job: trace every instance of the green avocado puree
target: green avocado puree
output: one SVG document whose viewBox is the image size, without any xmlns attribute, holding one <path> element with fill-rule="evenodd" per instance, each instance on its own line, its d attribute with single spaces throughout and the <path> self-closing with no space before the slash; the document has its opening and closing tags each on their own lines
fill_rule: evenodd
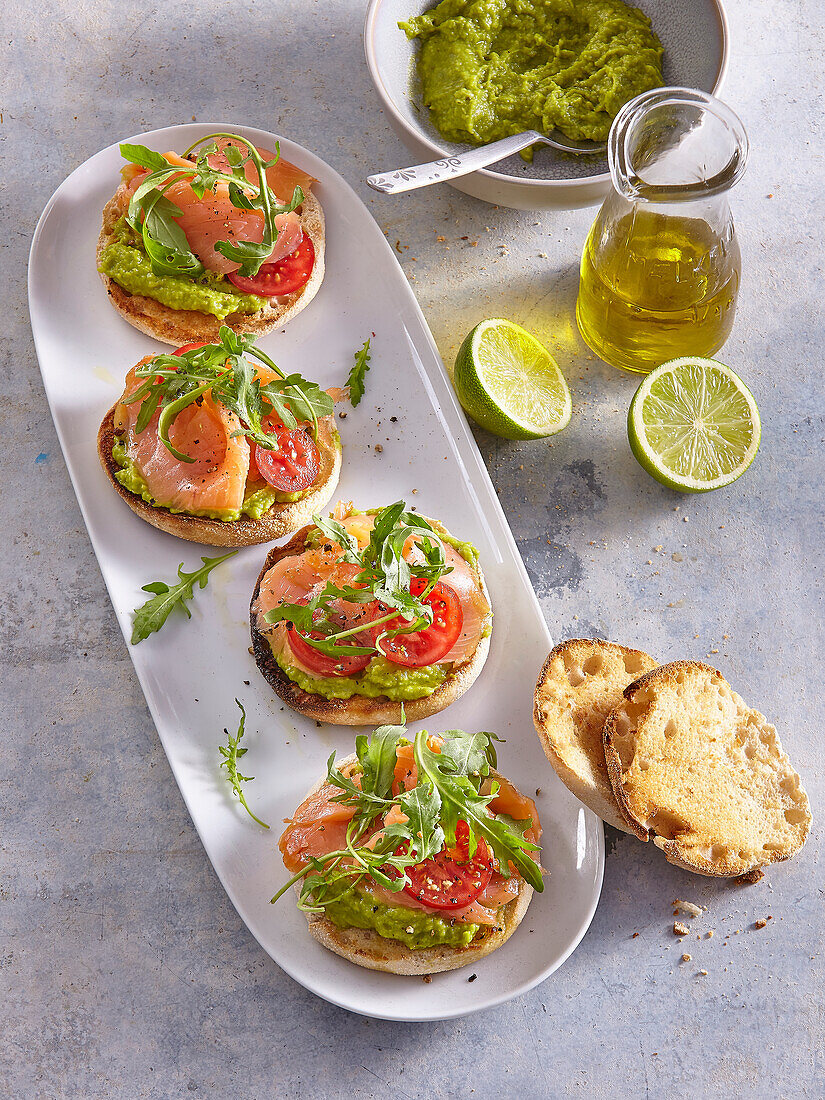
<svg viewBox="0 0 825 1100">
<path fill-rule="evenodd" d="M 618 0 L 445 0 L 419 17 L 399 24 L 409 37 L 421 39 L 418 67 L 424 99 L 434 126 L 447 141 L 481 145 L 531 128 L 546 133 L 556 128 L 573 139 L 605 141 L 613 119 L 625 102 L 644 91 L 663 85 L 661 44 L 644 13 Z"/>
<path fill-rule="evenodd" d="M 114 228 L 111 242 L 103 249 L 99 258 L 98 269 L 131 294 L 149 297 L 172 309 L 193 310 L 212 315 L 221 320 L 234 313 L 254 314 L 269 304 L 267 299 L 238 291 L 225 277 L 209 271 L 195 279 L 179 276 L 157 275 L 153 272 L 150 261 L 142 249 L 139 237 L 122 218 Z"/>
<path fill-rule="evenodd" d="M 377 653 L 364 670 L 356 675 L 337 677 L 322 677 L 308 674 L 293 665 L 289 659 L 291 652 L 287 648 L 283 653 L 275 656 L 275 660 L 288 677 L 305 691 L 331 699 L 349 699 L 355 694 L 372 698 L 384 696 L 394 701 L 407 701 L 427 697 L 443 684 L 449 674 L 448 667 L 442 663 L 418 668 L 396 665 Z"/>
<path fill-rule="evenodd" d="M 282 493 L 268 486 L 257 489 L 246 496 L 240 509 L 210 510 L 205 509 L 192 511 L 176 508 L 158 501 L 152 495 L 136 464 L 128 457 L 125 445 L 121 439 L 116 438 L 112 450 L 112 456 L 115 464 L 121 468 L 114 472 L 116 478 L 122 486 L 154 507 L 162 507 L 174 514 L 184 514 L 230 522 L 240 519 L 243 514 L 258 521 L 276 503 L 284 503 L 296 501 L 302 498 L 303 492 L 291 493 Z"/>
<path fill-rule="evenodd" d="M 373 929 L 383 937 L 399 940 L 412 950 L 441 945 L 460 947 L 471 943 L 480 927 L 476 924 L 452 921 L 414 909 L 377 904 L 369 897 L 355 888 L 350 888 L 337 900 L 325 906 L 325 916 L 340 928 Z"/>
</svg>

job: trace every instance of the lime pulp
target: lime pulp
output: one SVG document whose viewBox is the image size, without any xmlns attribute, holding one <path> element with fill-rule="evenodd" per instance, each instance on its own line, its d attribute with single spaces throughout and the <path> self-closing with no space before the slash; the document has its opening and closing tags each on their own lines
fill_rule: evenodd
<svg viewBox="0 0 825 1100">
<path fill-rule="evenodd" d="M 761 424 L 758 408 L 751 392 L 734 371 L 715 360 L 697 357 L 684 357 L 664 363 L 649 374 L 638 388 L 629 408 L 627 426 L 629 442 L 634 455 L 645 470 L 661 484 L 680 492 L 705 492 L 731 484 L 751 465 L 760 444 Z"/>
<path fill-rule="evenodd" d="M 571 396 L 565 380 L 555 360 L 539 341 L 522 327 L 506 319 L 496 318 L 483 321 L 470 332 L 459 349 L 455 365 L 454 384 L 458 398 L 466 412 L 483 428 L 500 437 L 510 439 L 536 439 L 552 435 L 560 431 L 569 423 L 572 411 Z"/>
</svg>

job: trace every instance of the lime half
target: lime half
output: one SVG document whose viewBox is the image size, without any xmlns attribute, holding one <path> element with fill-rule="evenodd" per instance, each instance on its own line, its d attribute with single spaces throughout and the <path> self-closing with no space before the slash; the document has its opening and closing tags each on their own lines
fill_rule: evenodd
<svg viewBox="0 0 825 1100">
<path fill-rule="evenodd" d="M 730 368 L 712 359 L 685 357 L 664 363 L 649 374 L 635 393 L 628 412 L 628 437 L 634 456 L 648 473 L 665 486 L 681 492 L 703 492 L 729 485 L 745 472 L 752 463 L 760 444 L 761 425 L 758 407 L 749 389 Z"/>
<path fill-rule="evenodd" d="M 455 365 L 454 386 L 460 402 L 465 410 L 479 425 L 497 436 L 509 439 L 535 439 L 552 435 L 560 431 L 569 423 L 572 411 L 571 396 L 564 378 L 554 359 L 538 340 L 519 325 L 504 319 L 483 320 L 469 333 L 459 350 Z"/>
</svg>

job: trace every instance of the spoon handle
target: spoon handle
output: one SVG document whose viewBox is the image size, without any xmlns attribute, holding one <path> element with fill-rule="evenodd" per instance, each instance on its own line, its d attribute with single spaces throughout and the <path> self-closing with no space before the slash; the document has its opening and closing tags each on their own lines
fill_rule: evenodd
<svg viewBox="0 0 825 1100">
<path fill-rule="evenodd" d="M 441 182 L 479 170 L 518 152 L 535 143 L 553 144 L 546 137 L 534 131 L 526 131 L 458 155 L 445 157 L 431 162 L 368 176 L 366 182 L 373 189 L 385 194 L 394 194 L 413 190 L 437 182 Z"/>
</svg>

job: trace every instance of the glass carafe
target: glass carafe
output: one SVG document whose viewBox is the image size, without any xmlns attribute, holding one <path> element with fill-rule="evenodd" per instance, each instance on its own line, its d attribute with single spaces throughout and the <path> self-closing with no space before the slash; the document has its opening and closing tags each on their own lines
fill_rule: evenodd
<svg viewBox="0 0 825 1100">
<path fill-rule="evenodd" d="M 660 88 L 644 93 L 625 105 L 613 123 L 608 142 L 608 157 L 613 186 L 593 225 L 584 248 L 576 313 L 579 329 L 588 346 L 606 363 L 643 374 L 669 359 L 687 355 L 710 356 L 724 344 L 733 325 L 742 263 L 726 194 L 744 172 L 748 148 L 744 125 L 726 105 L 704 92 L 683 88 Z"/>
</svg>

